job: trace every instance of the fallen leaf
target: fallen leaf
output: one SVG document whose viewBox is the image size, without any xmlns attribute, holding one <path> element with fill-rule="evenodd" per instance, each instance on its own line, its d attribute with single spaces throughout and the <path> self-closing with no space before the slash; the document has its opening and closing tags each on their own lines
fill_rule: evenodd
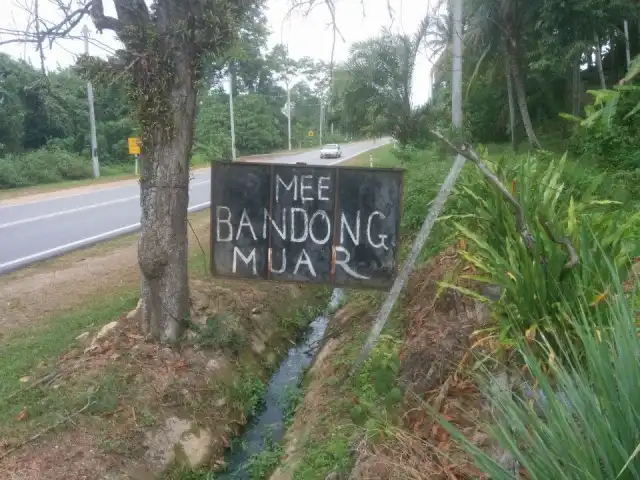
<svg viewBox="0 0 640 480">
<path fill-rule="evenodd" d="M 24 407 L 17 417 L 18 422 L 19 421 L 23 421 L 26 420 L 27 416 L 27 409 L 28 408 Z"/>
</svg>

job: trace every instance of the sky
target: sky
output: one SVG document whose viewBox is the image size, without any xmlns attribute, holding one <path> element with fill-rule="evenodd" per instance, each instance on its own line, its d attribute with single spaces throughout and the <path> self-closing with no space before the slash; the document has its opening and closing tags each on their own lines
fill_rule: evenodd
<svg viewBox="0 0 640 480">
<path fill-rule="evenodd" d="M 336 22 L 343 38 L 337 36 L 334 61 L 339 62 L 347 59 L 350 45 L 356 42 L 378 35 L 383 27 L 389 27 L 396 32 L 412 34 L 430 9 L 430 0 L 336 0 Z M 300 10 L 295 11 L 287 18 L 291 5 L 291 0 L 268 0 L 266 13 L 270 29 L 269 47 L 281 43 L 288 45 L 290 55 L 295 59 L 307 56 L 326 61 L 330 61 L 333 36 L 328 9 L 321 0 L 316 8 L 307 14 Z M 104 57 L 120 45 L 113 32 L 97 33 L 88 17 L 69 34 L 72 38 L 58 41 L 50 48 L 45 48 L 45 65 L 47 69 L 54 69 L 72 64 L 76 55 L 83 53 L 82 26 L 88 25 L 90 33 L 89 53 Z M 412 102 L 416 105 L 426 102 L 429 95 L 429 79 L 430 61 L 424 51 L 418 57 L 414 74 Z M 11 0 L 8 14 L 0 18 L 0 29 L 24 31 L 30 16 L 22 5 L 32 0 Z M 0 50 L 18 58 L 27 57 L 35 66 L 40 67 L 39 55 L 32 45 L 10 44 L 0 46 Z M 40 0 L 40 16 L 53 23 L 63 18 L 53 0 Z M 115 16 L 115 9 L 111 0 L 104 0 L 105 14 Z M 11 39 L 10 35 L 0 33 L 0 41 Z M 393 10 L 390 14 L 388 6 Z"/>
</svg>

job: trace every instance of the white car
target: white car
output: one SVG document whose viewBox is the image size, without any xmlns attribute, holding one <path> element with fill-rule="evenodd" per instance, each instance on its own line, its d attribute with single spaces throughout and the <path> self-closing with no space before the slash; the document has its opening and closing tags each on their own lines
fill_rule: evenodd
<svg viewBox="0 0 640 480">
<path fill-rule="evenodd" d="M 340 158 L 342 155 L 340 145 L 336 144 L 327 144 L 322 147 L 320 154 L 320 159 L 329 158 Z"/>
</svg>

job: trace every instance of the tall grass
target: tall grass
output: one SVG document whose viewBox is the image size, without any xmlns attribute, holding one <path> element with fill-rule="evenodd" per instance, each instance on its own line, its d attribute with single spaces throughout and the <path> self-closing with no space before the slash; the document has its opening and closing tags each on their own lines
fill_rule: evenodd
<svg viewBox="0 0 640 480">
<path fill-rule="evenodd" d="M 640 340 L 636 331 L 636 319 L 639 311 L 638 290 L 626 294 L 617 273 L 617 267 L 600 248 L 599 253 L 605 260 L 611 282 L 611 294 L 599 309 L 592 308 L 590 300 L 583 295 L 577 300 L 561 302 L 557 311 L 571 323 L 573 335 L 568 339 L 566 332 L 556 331 L 538 338 L 537 345 L 548 357 L 556 354 L 559 345 L 562 350 L 559 355 L 564 361 L 551 363 L 549 370 L 522 337 L 517 345 L 525 361 L 534 389 L 534 395 L 507 391 L 496 392 L 491 386 L 489 371 L 480 377 L 480 385 L 494 412 L 488 428 L 493 439 L 517 461 L 526 473 L 525 477 L 535 480 L 640 479 L 640 458 L 637 454 L 640 443 Z M 493 479 L 511 479 L 515 476 L 491 456 L 468 441 L 448 423 L 443 421 L 444 425 L 474 458 L 478 466 Z"/>
<path fill-rule="evenodd" d="M 534 242 L 532 246 L 526 245 L 518 231 L 513 207 L 495 187 L 487 182 L 476 172 L 457 188 L 456 196 L 456 213 L 442 220 L 454 220 L 459 235 L 468 240 L 469 250 L 461 254 L 476 268 L 477 274 L 465 276 L 480 282 L 496 284 L 501 287 L 502 297 L 492 306 L 498 317 L 497 330 L 503 343 L 511 347 L 522 335 L 536 331 L 561 331 L 569 334 L 574 325 L 564 314 L 562 303 L 579 303 L 583 297 L 589 299 L 594 308 L 610 294 L 610 284 L 629 271 L 633 257 L 639 253 L 640 213 L 626 210 L 621 203 L 594 197 L 602 178 L 596 178 L 578 188 L 562 181 L 567 158 L 551 159 L 543 153 L 543 157 L 531 155 L 521 162 L 514 162 L 503 156 L 490 166 L 504 185 L 508 187 L 521 205 Z M 567 248 L 557 242 L 563 238 L 569 240 L 579 257 L 579 265 L 569 269 L 565 266 L 570 258 Z M 608 268 L 604 258 L 611 258 L 613 269 Z"/>
</svg>

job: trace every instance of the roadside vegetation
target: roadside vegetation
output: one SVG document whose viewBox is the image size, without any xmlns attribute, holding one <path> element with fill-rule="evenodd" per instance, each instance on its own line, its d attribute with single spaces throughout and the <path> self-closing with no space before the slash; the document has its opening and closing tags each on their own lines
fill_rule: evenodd
<svg viewBox="0 0 640 480">
<path fill-rule="evenodd" d="M 51 72 L 46 78 L 33 66 L 0 53 L 0 71 L 5 79 L 0 96 L 0 190 L 89 179 L 92 175 L 86 83 L 82 76 L 81 64 Z M 318 123 L 322 85 L 318 80 L 327 69 L 326 64 L 307 58 L 297 61 L 288 57 L 282 45 L 266 51 L 265 19 L 261 17 L 246 30 L 241 46 L 245 51 L 234 72 L 234 108 L 237 156 L 246 156 L 287 150 L 286 90 L 280 85 L 284 74 L 291 76 L 292 124 L 292 150 L 319 146 Z M 134 119 L 132 103 L 128 98 L 125 84 L 121 81 L 107 84 L 97 83 L 94 88 L 98 149 L 102 177 L 134 176 L 134 158 L 128 154 L 127 137 L 139 136 L 139 128 Z M 229 100 L 218 71 L 214 71 L 202 81 L 208 88 L 199 105 L 191 163 L 195 166 L 231 159 Z M 325 129 L 323 141 L 343 142 L 355 134 L 343 131 L 332 136 L 330 127 Z M 328 125 L 337 120 L 329 117 Z"/>
<path fill-rule="evenodd" d="M 431 18 L 426 43 L 436 54 L 434 97 L 423 109 L 422 139 L 377 151 L 373 156 L 375 166 L 400 166 L 406 170 L 403 226 L 407 247 L 422 222 L 451 162 L 451 151 L 426 132 L 431 129 L 449 135 L 456 147 L 466 140 L 504 190 L 468 161 L 406 290 L 369 359 L 354 377 L 349 374 L 384 295 L 352 292 L 344 310 L 335 317 L 326 345 L 306 382 L 305 398 L 298 408 L 284 447 L 285 457 L 270 479 L 377 478 L 393 479 L 478 478 L 530 479 L 640 478 L 639 393 L 640 354 L 638 289 L 640 230 L 637 151 L 640 128 L 640 63 L 636 4 L 593 1 L 584 10 L 576 3 L 539 2 L 513 11 L 515 3 L 476 1 L 465 2 L 466 26 L 464 68 L 464 133 L 449 133 L 448 112 L 450 99 L 450 15 Z M 377 96 L 358 88 L 369 65 L 402 65 L 409 50 L 389 48 L 396 43 L 407 44 L 412 38 L 385 33 L 355 49 L 344 67 L 358 77 L 346 82 L 345 110 L 353 113 L 358 91 L 367 92 L 367 112 L 357 113 L 373 123 L 381 110 L 390 118 L 398 112 L 391 82 L 379 74 L 369 79 L 380 82 Z M 500 49 L 500 32 L 512 35 L 517 51 Z M 577 36 L 567 39 L 553 34 L 571 24 Z M 626 17 L 630 32 L 628 39 L 620 33 Z M 625 42 L 632 53 L 629 65 L 624 58 Z M 368 154 L 357 160 L 366 167 L 370 161 Z"/>
<path fill-rule="evenodd" d="M 385 294 L 366 291 L 348 292 L 347 305 L 334 315 L 317 358 L 298 390 L 285 392 L 287 433 L 283 443 L 271 442 L 245 466 L 251 480 L 517 478 L 544 479 L 640 479 L 640 295 L 637 278 L 640 273 L 640 33 L 638 2 L 601 0 L 582 2 L 465 0 L 464 129 L 454 132 L 450 125 L 451 15 L 430 13 L 412 36 L 383 31 L 379 36 L 354 45 L 346 62 L 331 67 L 302 61 L 297 67 L 311 79 L 296 87 L 296 138 L 310 143 L 305 131 L 313 128 L 319 94 L 327 94 L 331 121 L 342 137 L 392 134 L 399 141 L 350 161 L 352 165 L 405 168 L 402 260 L 451 165 L 452 151 L 429 133 L 436 130 L 487 167 L 490 177 L 469 160 L 377 345 L 360 370 L 349 375 Z M 251 417 L 259 412 L 268 377 L 302 329 L 327 300 L 326 289 L 209 280 L 206 260 L 193 242 L 189 259 L 190 285 L 178 287 L 191 298 L 184 334 L 171 348 L 141 334 L 133 295 L 129 287 L 76 311 L 49 318 L 47 326 L 8 333 L 1 339 L 0 356 L 12 359 L 0 368 L 0 464 L 5 471 L 44 472 L 52 479 L 73 478 L 139 468 L 173 480 L 214 479 L 225 466 L 223 455 Z M 253 120 L 236 128 L 245 152 L 258 152 L 283 146 L 282 89 L 275 83 L 293 64 L 277 49 L 264 55 L 249 34 L 235 67 L 238 112 Z M 225 97 L 215 74 L 204 83 L 213 87 L 200 104 L 193 158 L 224 158 L 228 151 Z M 432 101 L 417 108 L 410 103 L 414 61 L 426 45 L 435 58 Z M 42 156 L 41 165 L 85 152 L 46 142 L 30 146 L 5 143 L 12 169 L 25 155 Z M 76 471 L 65 471 L 61 459 L 75 458 Z M 119 317 L 111 333 L 100 336 L 100 328 Z M 59 167 L 75 171 L 70 157 Z M 158 447 L 158 438 L 175 438 Z M 154 465 L 149 459 L 170 459 Z"/>
</svg>

